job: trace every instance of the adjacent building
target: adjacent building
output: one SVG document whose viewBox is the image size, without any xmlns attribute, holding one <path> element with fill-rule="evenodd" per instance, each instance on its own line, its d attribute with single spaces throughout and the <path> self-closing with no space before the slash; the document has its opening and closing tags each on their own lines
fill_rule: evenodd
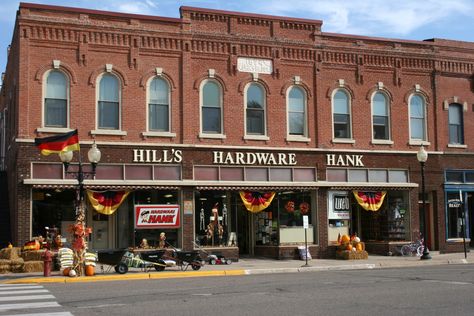
<svg viewBox="0 0 474 316">
<path fill-rule="evenodd" d="M 64 237 L 75 218 L 74 203 L 78 181 L 66 173 L 58 155 L 42 156 L 34 145 L 34 139 L 78 130 L 83 160 L 94 141 L 103 154 L 95 178 L 83 181 L 90 195 L 112 196 L 118 192 L 129 193 L 121 205 L 110 215 L 100 213 L 87 201 L 87 224 L 93 228 L 89 246 L 96 249 L 138 246 L 144 237 L 152 245 L 158 245 L 162 231 L 171 245 L 188 250 L 199 246 L 237 258 L 242 255 L 293 258 L 306 238 L 314 257 L 333 257 L 338 236 L 357 233 L 370 253 L 388 254 L 420 235 L 421 200 L 426 200 L 426 224 L 428 247 L 442 252 L 463 251 L 463 231 L 468 243 L 473 235 L 474 140 L 468 136 L 474 132 L 474 43 L 437 39 L 418 41 L 377 38 L 322 32 L 323 21 L 182 7 L 178 19 L 24 3 L 19 8 L 0 96 L 0 141 L 2 176 L 9 186 L 1 195 L 10 202 L 1 215 L 10 218 L 11 241 L 19 245 L 44 232 L 44 227 L 56 227 Z M 425 165 L 426 195 L 420 194 L 421 168 L 416 156 L 421 145 L 430 153 Z"/>
</svg>

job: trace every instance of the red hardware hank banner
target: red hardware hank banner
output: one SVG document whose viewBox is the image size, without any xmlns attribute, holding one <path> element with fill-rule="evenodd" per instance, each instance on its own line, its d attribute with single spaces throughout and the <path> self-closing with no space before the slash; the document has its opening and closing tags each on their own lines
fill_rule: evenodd
<svg viewBox="0 0 474 316">
<path fill-rule="evenodd" d="M 80 150 L 78 134 L 78 130 L 77 129 L 70 132 L 64 134 L 52 136 L 41 138 L 35 138 L 35 144 L 40 150 L 42 155 L 46 156 L 52 153 L 57 153 L 69 151 L 78 151 Z"/>
<path fill-rule="evenodd" d="M 144 229 L 167 228 L 180 228 L 180 205 L 170 205 L 164 204 L 162 205 L 135 205 L 135 229 Z"/>
</svg>

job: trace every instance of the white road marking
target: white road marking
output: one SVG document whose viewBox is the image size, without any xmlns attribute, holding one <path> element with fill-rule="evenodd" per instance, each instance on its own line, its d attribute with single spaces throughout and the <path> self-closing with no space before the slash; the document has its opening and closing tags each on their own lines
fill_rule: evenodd
<svg viewBox="0 0 474 316">
<path fill-rule="evenodd" d="M 44 293 L 48 293 L 50 292 L 46 289 L 35 289 L 33 290 L 19 290 L 4 292 L 0 292 L 1 295 L 8 295 L 25 294 Z"/>
<path fill-rule="evenodd" d="M 0 305 L 0 311 L 14 310 L 23 309 L 37 308 L 62 307 L 56 302 L 34 302 L 28 303 L 22 302 L 24 303 L 10 304 L 4 304 Z"/>
<path fill-rule="evenodd" d="M 10 286 L 8 287 L 0 287 L 0 294 L 4 291 L 16 290 L 29 289 L 41 289 L 44 287 L 42 286 L 33 286 L 29 285 L 31 286 L 15 287 Z"/>
<path fill-rule="evenodd" d="M 69 312 L 48 312 L 44 313 L 36 313 L 20 314 L 10 315 L 13 316 L 72 316 L 74 315 Z"/>
<path fill-rule="evenodd" d="M 46 294 L 48 295 L 37 295 L 17 296 L 8 296 L 0 297 L 0 302 L 22 301 L 32 300 L 47 299 L 55 299 L 54 295 Z M 1 304 L 0 306 L 1 308 Z"/>
</svg>

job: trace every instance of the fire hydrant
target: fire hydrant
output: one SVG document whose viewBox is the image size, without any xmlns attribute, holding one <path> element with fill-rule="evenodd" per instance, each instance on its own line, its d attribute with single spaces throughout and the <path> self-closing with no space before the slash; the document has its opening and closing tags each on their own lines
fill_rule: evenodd
<svg viewBox="0 0 474 316">
<path fill-rule="evenodd" d="M 44 277 L 50 277 L 51 275 L 52 254 L 47 248 L 43 255 L 44 271 Z"/>
</svg>

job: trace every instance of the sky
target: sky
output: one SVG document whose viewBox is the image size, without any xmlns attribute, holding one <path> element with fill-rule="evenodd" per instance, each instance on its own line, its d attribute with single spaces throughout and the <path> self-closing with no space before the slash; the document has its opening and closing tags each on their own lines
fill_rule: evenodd
<svg viewBox="0 0 474 316">
<path fill-rule="evenodd" d="M 186 6 L 291 17 L 323 20 L 322 31 L 327 32 L 399 39 L 418 40 L 437 38 L 474 42 L 474 0 L 295 0 L 291 1 L 287 0 L 61 0 L 24 0 L 24 2 L 47 4 L 119 12 L 179 18 L 179 6 Z M 16 15 L 20 1 L 14 0 L 0 0 L 0 72 L 5 72 L 7 48 L 11 41 Z"/>
</svg>

